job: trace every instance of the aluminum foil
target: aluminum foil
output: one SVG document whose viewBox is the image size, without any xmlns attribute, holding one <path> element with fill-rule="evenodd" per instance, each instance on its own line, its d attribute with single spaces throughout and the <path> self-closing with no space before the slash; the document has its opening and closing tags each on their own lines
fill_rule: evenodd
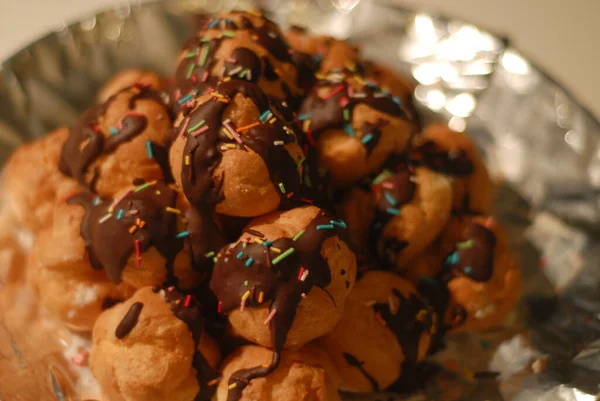
<svg viewBox="0 0 600 401">
<path fill-rule="evenodd" d="M 345 399 L 362 401 L 429 400 L 467 400 L 471 401 L 596 400 L 600 398 L 600 122 L 555 82 L 505 40 L 473 25 L 422 12 L 409 11 L 387 2 L 364 0 L 265 0 L 253 2 L 282 24 L 301 24 L 313 31 L 346 38 L 360 44 L 366 57 L 386 64 L 413 76 L 418 85 L 414 94 L 427 120 L 446 120 L 452 129 L 468 131 L 478 142 L 499 185 L 496 214 L 507 225 L 513 247 L 522 262 L 523 295 L 507 326 L 493 332 L 450 335 L 445 348 L 431 358 L 429 371 L 434 371 L 423 389 L 410 394 L 344 395 Z M 49 129 L 74 122 L 80 112 L 92 104 L 97 89 L 116 71 L 133 66 L 148 67 L 167 75 L 172 73 L 180 45 L 194 28 L 193 12 L 214 12 L 251 6 L 249 1 L 177 0 L 164 3 L 130 5 L 91 16 L 73 25 L 64 26 L 24 49 L 0 65 L 0 163 L 22 142 L 44 135 Z M 0 400 L 78 400 L 79 383 L 73 372 L 89 380 L 89 371 L 78 367 L 79 349 L 85 348 L 86 340 L 67 333 L 62 335 L 62 353 L 71 360 L 65 369 L 54 357 L 26 354 L 35 340 L 31 333 L 5 324 L 10 317 L 0 312 L 0 396 Z M 36 384 L 11 392 L 10 373 Z M 17 303 L 27 306 L 27 301 L 19 298 Z"/>
</svg>

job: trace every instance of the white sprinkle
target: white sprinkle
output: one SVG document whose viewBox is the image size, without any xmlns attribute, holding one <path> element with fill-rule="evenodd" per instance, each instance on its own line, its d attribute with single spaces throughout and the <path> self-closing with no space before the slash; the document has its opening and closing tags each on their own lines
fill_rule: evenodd
<svg viewBox="0 0 600 401">
<path fill-rule="evenodd" d="M 272 143 L 276 146 L 280 146 L 284 145 L 284 142 L 280 140 L 276 141 L 275 141 Z"/>
<path fill-rule="evenodd" d="M 107 220 L 111 218 L 112 214 L 113 213 L 109 213 L 107 214 L 101 218 L 99 219 L 99 223 L 102 224 L 107 221 Z"/>
<path fill-rule="evenodd" d="M 94 302 L 98 299 L 98 294 L 96 288 L 92 286 L 78 285 L 75 289 L 73 296 L 73 305 L 81 307 L 88 305 Z"/>
</svg>

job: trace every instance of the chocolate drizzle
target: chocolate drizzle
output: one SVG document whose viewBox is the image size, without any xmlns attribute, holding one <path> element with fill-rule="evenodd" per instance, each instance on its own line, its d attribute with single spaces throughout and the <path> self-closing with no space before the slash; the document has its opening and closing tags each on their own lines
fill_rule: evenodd
<svg viewBox="0 0 600 401">
<path fill-rule="evenodd" d="M 369 236 L 369 241 L 370 249 L 376 249 L 380 248 L 378 244 L 382 242 L 382 248 L 380 254 L 383 260 L 384 267 L 393 267 L 397 258 L 399 253 L 408 246 L 408 242 L 399 240 L 394 237 L 390 237 L 380 238 L 385 227 L 395 216 L 400 215 L 402 206 L 409 203 L 413 198 L 416 189 L 416 185 L 414 181 L 414 169 L 412 165 L 401 161 L 396 167 L 396 171 L 385 169 L 373 180 L 372 189 L 375 192 L 377 201 L 375 207 L 374 215 Z"/>
<path fill-rule="evenodd" d="M 304 125 L 307 135 L 311 137 L 313 142 L 317 141 L 319 137 L 326 129 L 343 128 L 350 136 L 356 136 L 351 126 L 353 107 L 361 104 L 396 118 L 408 119 L 408 115 L 404 110 L 400 100 L 386 92 L 382 92 L 378 86 L 365 81 L 363 77 L 348 70 L 337 70 L 330 73 L 317 83 L 301 105 L 299 112 L 300 117 L 309 122 Z M 330 88 L 329 95 L 325 98 L 320 98 L 319 93 L 324 88 Z M 361 83 L 361 87 L 358 91 L 350 84 L 349 79 Z"/>
<path fill-rule="evenodd" d="M 493 274 L 494 260 L 494 253 L 496 242 L 496 238 L 493 232 L 487 228 L 477 223 L 472 223 L 464 230 L 463 237 L 467 240 L 457 243 L 455 250 L 446 259 L 444 263 L 445 274 L 449 280 L 458 276 L 465 276 L 477 282 L 485 282 L 491 279 Z"/>
<path fill-rule="evenodd" d="M 101 155 L 112 152 L 122 144 L 132 140 L 147 128 L 147 117 L 140 113 L 133 112 L 137 100 L 148 99 L 164 105 L 160 95 L 149 87 L 137 85 L 125 89 L 112 96 L 103 104 L 94 106 L 85 112 L 75 127 L 71 129 L 69 136 L 63 145 L 61 152 L 59 164 L 59 170 L 65 174 L 74 178 L 80 183 L 93 189 L 98 172 L 96 169 L 93 180 L 86 182 L 86 173 L 93 162 Z M 117 96 L 125 92 L 132 92 L 128 106 L 130 111 L 124 115 L 119 127 L 112 127 L 110 133 L 101 132 L 99 126 L 100 118 L 105 115 L 110 106 Z"/>
<path fill-rule="evenodd" d="M 116 338 L 121 339 L 128 335 L 131 331 L 137 324 L 139 316 L 143 308 L 144 304 L 140 302 L 135 302 L 137 303 L 132 304 L 130 308 L 117 327 L 115 333 Z"/>
<path fill-rule="evenodd" d="M 197 373 L 197 380 L 199 384 L 200 390 L 194 401 L 209 401 L 216 390 L 215 380 L 218 376 L 198 348 L 199 343 L 204 329 L 204 320 L 201 313 L 200 303 L 192 296 L 184 294 L 173 287 L 168 287 L 166 290 L 156 286 L 152 289 L 154 293 L 160 293 L 165 302 L 169 304 L 171 310 L 176 317 L 186 324 L 190 331 L 195 345 L 195 350 L 192 364 Z"/>
<path fill-rule="evenodd" d="M 370 383 L 374 392 L 379 392 L 380 388 L 379 384 L 375 378 L 364 368 L 364 362 L 360 360 L 354 356 L 348 353 L 344 352 L 342 354 L 347 363 L 351 366 L 359 369 L 361 373 Z"/>
<path fill-rule="evenodd" d="M 111 280 L 116 283 L 121 282 L 121 275 L 131 255 L 137 254 L 138 263 L 143 267 L 142 253 L 153 247 L 166 259 L 167 282 L 176 282 L 172 269 L 173 261 L 183 246 L 184 239 L 176 236 L 176 222 L 177 214 L 168 211 L 167 208 L 174 208 L 178 193 L 161 181 L 154 184 L 143 184 L 127 194 L 116 202 L 95 196 L 90 193 L 83 192 L 68 199 L 67 204 L 78 204 L 84 207 L 86 212 L 81 225 L 81 234 L 85 241 L 90 261 L 94 269 L 104 269 Z"/>
<path fill-rule="evenodd" d="M 424 164 L 433 170 L 448 175 L 462 177 L 471 175 L 474 171 L 474 167 L 473 163 L 465 151 L 461 149 L 454 149 L 446 150 L 438 146 L 433 140 L 427 140 L 421 145 L 417 147 L 416 151 L 421 157 Z"/>
<path fill-rule="evenodd" d="M 182 170 L 182 184 L 184 192 L 192 204 L 196 206 L 203 215 L 208 215 L 217 203 L 222 200 L 221 186 L 223 177 L 213 179 L 213 172 L 220 162 L 223 155 L 218 148 L 218 144 L 232 144 L 239 149 L 250 148 L 264 160 L 274 186 L 279 189 L 281 207 L 288 208 L 296 204 L 300 196 L 300 179 L 295 161 L 283 145 L 295 142 L 295 135 L 278 120 L 270 118 L 264 120 L 256 126 L 247 130 L 240 137 L 242 144 L 223 132 L 223 116 L 235 95 L 240 94 L 251 99 L 262 115 L 270 113 L 269 102 L 258 86 L 249 82 L 233 81 L 218 83 L 215 93 L 222 97 L 214 97 L 197 107 L 187 118 L 186 127 L 194 127 L 201 123 L 209 129 L 198 135 L 183 133 L 186 137 Z M 185 156 L 189 156 L 189 165 L 185 164 Z M 274 145 L 277 140 L 280 145 Z"/>
<path fill-rule="evenodd" d="M 222 250 L 222 254 L 216 263 L 211 281 L 209 286 L 221 303 L 223 312 L 228 313 L 242 304 L 246 307 L 258 307 L 269 302 L 271 339 L 275 353 L 272 365 L 267 368 L 258 368 L 235 372 L 229 384 L 238 383 L 236 388 L 244 387 L 242 379 L 248 380 L 266 375 L 276 368 L 279 353 L 283 347 L 295 317 L 297 308 L 304 294 L 308 294 L 314 286 L 324 289 L 330 284 L 332 278 L 328 263 L 321 254 L 321 246 L 327 238 L 340 235 L 341 228 L 346 226 L 321 212 L 305 229 L 293 238 L 281 238 L 273 240 L 242 240 L 233 246 Z M 234 401 L 240 398 L 230 394 L 228 401 Z M 241 390 L 235 390 L 234 394 L 241 394 Z"/>
</svg>

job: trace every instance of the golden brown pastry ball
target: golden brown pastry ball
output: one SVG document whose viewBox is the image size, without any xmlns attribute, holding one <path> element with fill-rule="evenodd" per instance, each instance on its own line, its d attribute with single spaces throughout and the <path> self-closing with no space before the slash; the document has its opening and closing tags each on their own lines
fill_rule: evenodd
<svg viewBox="0 0 600 401">
<path fill-rule="evenodd" d="M 222 250 L 215 265 L 210 287 L 219 301 L 219 310 L 228 314 L 234 333 L 258 344 L 277 349 L 299 347 L 331 330 L 342 316 L 345 298 L 354 284 L 356 272 L 356 262 L 354 254 L 340 238 L 344 231 L 344 223 L 329 216 L 315 206 L 306 206 L 283 212 L 277 212 L 258 218 L 249 224 L 244 233 L 237 242 Z"/>
<path fill-rule="evenodd" d="M 167 282 L 177 284 L 179 288 L 192 289 L 200 283 L 209 267 L 210 260 L 203 255 L 199 258 L 193 256 L 197 232 L 184 218 L 188 216 L 184 196 L 161 182 L 142 184 L 127 190 L 116 199 L 103 199 L 88 193 L 81 193 L 70 198 L 66 202 L 56 206 L 53 226 L 40 234 L 34 245 L 31 274 L 34 285 L 40 292 L 48 309 L 69 325 L 83 329 L 89 329 L 107 301 L 125 299 L 130 289 Z"/>
<path fill-rule="evenodd" d="M 245 386 L 244 375 L 239 371 L 254 368 L 254 372 L 265 371 L 271 362 L 273 352 L 263 347 L 253 345 L 240 347 L 224 361 L 222 367 L 222 378 L 217 391 L 217 401 L 227 401 L 229 392 L 238 401 L 339 401 L 340 397 L 337 390 L 339 382 L 339 377 L 333 365 L 325 352 L 313 344 L 309 344 L 296 351 L 285 351 L 281 353 L 279 365 L 275 370 L 264 377 L 258 377 L 251 380 Z"/>
<path fill-rule="evenodd" d="M 192 204 L 202 210 L 212 209 L 224 215 L 243 217 L 253 217 L 267 213 L 280 207 L 286 208 L 299 199 L 302 169 L 301 163 L 303 154 L 292 131 L 284 125 L 272 113 L 266 96 L 256 84 L 238 80 L 219 83 L 214 93 L 198 97 L 198 102 L 192 111 L 185 116 L 181 113 L 176 124 L 177 135 L 170 149 L 170 160 L 173 176 Z"/>
<path fill-rule="evenodd" d="M 453 210 L 459 212 L 489 213 L 493 203 L 493 187 L 487 170 L 476 144 L 465 134 L 453 131 L 445 124 L 433 124 L 426 127 L 422 134 L 416 137 L 413 146 L 415 156 L 430 168 L 453 178 Z"/>
<path fill-rule="evenodd" d="M 362 251 L 372 250 L 377 252 L 385 268 L 390 268 L 400 271 L 405 270 L 413 259 L 431 244 L 441 231 L 449 218 L 452 195 L 451 184 L 448 178 L 425 167 L 416 167 L 401 161 L 395 167 L 383 170 L 371 183 L 370 188 L 357 187 L 352 189 L 341 203 L 341 216 L 348 222 L 350 234 L 356 248 Z"/>
<path fill-rule="evenodd" d="M 504 231 L 494 219 L 489 217 L 464 215 L 451 219 L 441 240 L 441 246 L 446 256 L 443 267 L 443 280 L 447 282 L 450 298 L 445 318 L 448 325 L 458 330 L 486 330 L 494 327 L 512 310 L 520 295 L 520 270 L 514 256 L 509 249 Z"/>
<path fill-rule="evenodd" d="M 100 89 L 97 96 L 97 103 L 104 103 L 112 96 L 129 87 L 136 86 L 146 86 L 157 91 L 163 89 L 163 79 L 157 73 L 137 68 L 128 68 L 112 76 Z"/>
<path fill-rule="evenodd" d="M 339 188 L 347 186 L 379 170 L 390 155 L 407 151 L 414 127 L 399 99 L 381 90 L 358 74 L 348 70 L 339 70 L 330 73 L 320 79 L 302 103 L 298 116 L 307 138 L 308 144 L 317 148 L 319 160 L 322 166 L 330 174 L 332 186 Z"/>
<path fill-rule="evenodd" d="M 94 106 L 86 111 L 78 122 L 72 129 L 62 148 L 59 165 L 60 171 L 74 178 L 82 184 L 89 187 L 102 196 L 113 196 L 123 188 L 131 184 L 134 179 L 154 180 L 162 178 L 163 172 L 157 158 L 163 151 L 162 147 L 168 140 L 171 126 L 171 122 L 167 109 L 158 93 L 147 87 L 134 86 L 125 89 L 110 97 L 105 103 Z"/>
<path fill-rule="evenodd" d="M 201 338 L 208 335 L 203 331 L 203 319 L 197 302 L 191 296 L 183 294 L 172 288 L 165 289 L 145 287 L 136 292 L 132 298 L 106 311 L 98 318 L 93 331 L 93 344 L 89 363 L 92 371 L 100 386 L 105 399 L 111 401 L 161 401 L 165 400 L 184 401 L 209 401 L 216 385 L 216 376 L 205 355 L 219 353 L 212 343 Z"/>
<path fill-rule="evenodd" d="M 357 47 L 348 43 L 347 41 L 339 40 L 329 36 L 310 35 L 304 28 L 293 26 L 285 32 L 285 36 L 289 44 L 294 51 L 292 55 L 297 67 L 301 86 L 305 89 L 309 89 L 315 84 L 315 74 L 319 73 L 326 73 L 337 69 L 352 68 L 356 66 L 359 61 L 359 51 Z"/>
<path fill-rule="evenodd" d="M 391 272 L 377 271 L 369 271 L 358 281 L 347 300 L 343 318 L 333 330 L 318 341 L 330 356 L 341 377 L 340 390 L 355 392 L 374 392 L 382 390 L 398 380 L 403 374 L 415 368 L 416 364 L 423 360 L 429 349 L 433 327 L 433 314 L 426 306 L 420 295 L 411 283 Z"/>
<path fill-rule="evenodd" d="M 295 103 L 301 92 L 297 85 L 297 72 L 291 56 L 292 51 L 286 43 L 280 30 L 274 23 L 261 15 L 253 12 L 228 12 L 207 20 L 206 25 L 192 38 L 187 42 L 179 58 L 178 65 L 170 91 L 172 107 L 176 111 L 187 108 L 188 98 L 200 94 L 204 94 L 215 88 L 218 82 L 223 79 L 237 79 L 255 83 L 271 98 Z"/>
<path fill-rule="evenodd" d="M 10 157 L 4 169 L 2 177 L 2 197 L 3 205 L 14 218 L 17 223 L 27 229 L 35 232 L 50 225 L 52 221 L 53 208 L 57 200 L 61 199 L 77 191 L 79 186 L 76 181 L 62 174 L 58 169 L 59 160 L 62 147 L 69 134 L 69 129 L 62 127 L 35 141 L 21 145 Z"/>
</svg>

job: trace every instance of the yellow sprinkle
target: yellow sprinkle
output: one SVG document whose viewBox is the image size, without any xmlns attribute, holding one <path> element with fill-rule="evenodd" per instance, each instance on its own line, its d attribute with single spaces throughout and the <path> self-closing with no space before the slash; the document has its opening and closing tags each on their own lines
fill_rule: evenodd
<svg viewBox="0 0 600 401">
<path fill-rule="evenodd" d="M 176 209 L 171 207 L 167 207 L 164 209 L 168 212 L 177 214 L 181 214 L 181 211 L 178 209 Z"/>
<path fill-rule="evenodd" d="M 227 129 L 223 128 L 222 127 L 223 134 L 224 132 L 229 139 L 233 139 L 233 137 L 229 131 Z"/>
<path fill-rule="evenodd" d="M 264 241 L 261 240 L 257 238 L 254 238 L 254 240 L 256 243 L 263 244 Z"/>
<path fill-rule="evenodd" d="M 250 296 L 251 293 L 250 290 L 247 290 L 243 295 L 241 299 L 243 300 L 241 301 L 246 301 Z"/>
<path fill-rule="evenodd" d="M 178 304 L 180 304 L 181 300 L 177 299 L 175 303 Z"/>
<path fill-rule="evenodd" d="M 235 149 L 237 146 L 234 144 L 226 144 L 225 146 L 230 149 Z"/>
<path fill-rule="evenodd" d="M 304 120 L 303 125 L 303 129 L 304 131 L 308 131 L 310 128 L 311 121 L 309 118 L 308 120 Z"/>
<path fill-rule="evenodd" d="M 228 388 L 229 390 L 230 388 L 230 390 L 235 388 L 237 387 L 237 383 L 233 383 L 229 385 Z"/>
<path fill-rule="evenodd" d="M 187 155 L 185 157 L 185 165 L 190 165 L 190 157 L 191 156 Z"/>
<path fill-rule="evenodd" d="M 230 78 L 232 77 L 228 76 L 224 78 L 223 81 L 224 82 L 228 82 L 232 79 Z"/>
<path fill-rule="evenodd" d="M 274 247 L 270 247 L 269 249 L 277 253 L 281 253 L 281 250 L 278 248 Z"/>
<path fill-rule="evenodd" d="M 275 121 L 276 123 L 276 118 L 274 117 L 268 121 L 270 122 L 268 123 L 273 124 Z"/>
<path fill-rule="evenodd" d="M 225 97 L 221 94 L 216 92 L 214 92 L 211 94 L 215 97 L 219 98 L 223 98 Z"/>
<path fill-rule="evenodd" d="M 365 303 L 366 308 L 367 307 L 371 307 L 376 304 L 376 300 L 372 300 Z"/>
<path fill-rule="evenodd" d="M 156 195 L 160 195 L 162 193 L 158 190 L 156 190 L 155 193 Z"/>
</svg>

